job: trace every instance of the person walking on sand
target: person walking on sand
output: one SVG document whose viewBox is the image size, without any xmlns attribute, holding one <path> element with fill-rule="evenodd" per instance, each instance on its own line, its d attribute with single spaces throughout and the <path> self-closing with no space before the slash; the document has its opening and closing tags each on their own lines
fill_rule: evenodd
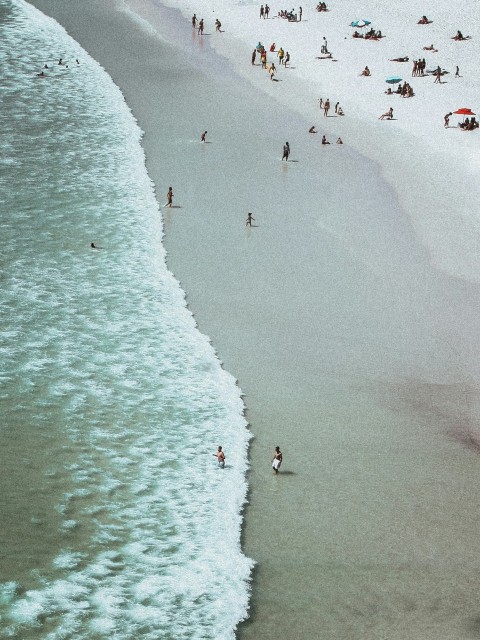
<svg viewBox="0 0 480 640">
<path fill-rule="evenodd" d="M 269 12 L 270 10 L 270 8 L 267 3 L 265 6 L 264 15 L 264 19 L 268 19 Z"/>
<path fill-rule="evenodd" d="M 283 147 L 283 151 L 282 162 L 284 159 L 287 163 L 288 162 L 288 158 L 290 154 L 290 147 L 288 141 L 287 141 Z"/>
<path fill-rule="evenodd" d="M 460 78 L 459 66 L 456 66 L 455 78 Z"/>
<path fill-rule="evenodd" d="M 330 108 L 330 102 L 328 97 L 324 104 L 324 117 L 328 117 L 328 113 Z"/>
<path fill-rule="evenodd" d="M 303 10 L 301 6 L 299 8 L 299 21 L 302 21 L 302 16 Z"/>
<path fill-rule="evenodd" d="M 251 64 L 254 65 L 255 65 L 256 55 L 256 49 L 254 49 L 252 53 L 251 60 Z"/>
<path fill-rule="evenodd" d="M 173 191 L 171 186 L 170 186 L 167 193 L 167 202 L 165 206 L 172 207 L 173 199 Z"/>
<path fill-rule="evenodd" d="M 217 466 L 222 469 L 225 468 L 225 455 L 222 449 L 222 446 L 218 446 L 217 451 L 217 452 L 213 454 L 217 459 Z"/>
<path fill-rule="evenodd" d="M 290 55 L 288 51 L 287 51 L 285 55 L 285 60 L 284 65 L 286 69 L 288 63 L 290 60 Z"/>
<path fill-rule="evenodd" d="M 253 218 L 253 214 L 249 212 L 247 215 L 246 224 L 246 226 L 252 226 L 252 221 L 255 221 L 255 218 Z"/>
<path fill-rule="evenodd" d="M 219 32 L 221 32 L 221 24 L 219 20 L 218 21 L 218 17 L 215 22 L 216 27 L 216 31 Z"/>
<path fill-rule="evenodd" d="M 204 131 L 201 135 L 201 142 L 205 143 L 206 141 L 206 137 L 207 131 Z"/>
<path fill-rule="evenodd" d="M 444 116 L 444 127 L 447 128 L 449 127 L 449 119 L 451 115 L 453 115 L 451 111 Z"/>
<path fill-rule="evenodd" d="M 264 16 L 264 8 L 263 3 L 260 8 L 260 18 L 263 18 Z"/>
<path fill-rule="evenodd" d="M 197 20 L 196 14 L 194 13 L 191 20 L 192 24 L 192 26 L 194 29 L 196 28 Z"/>
<path fill-rule="evenodd" d="M 278 446 L 276 446 L 274 450 L 274 455 L 272 461 L 272 465 L 273 471 L 275 475 L 278 474 L 280 468 L 283 460 L 283 456 Z"/>
<path fill-rule="evenodd" d="M 327 41 L 325 37 L 323 37 L 323 44 L 321 48 L 321 53 L 327 54 L 328 52 L 328 45 Z"/>
<path fill-rule="evenodd" d="M 203 35 L 204 26 L 204 22 L 203 17 L 199 22 L 198 30 L 198 34 L 201 35 Z"/>
<path fill-rule="evenodd" d="M 319 108 L 322 109 L 323 107 L 323 98 L 319 98 Z"/>
<path fill-rule="evenodd" d="M 273 81 L 275 72 L 276 74 L 276 69 L 274 64 L 273 61 L 270 65 L 269 72 L 271 80 Z"/>
</svg>

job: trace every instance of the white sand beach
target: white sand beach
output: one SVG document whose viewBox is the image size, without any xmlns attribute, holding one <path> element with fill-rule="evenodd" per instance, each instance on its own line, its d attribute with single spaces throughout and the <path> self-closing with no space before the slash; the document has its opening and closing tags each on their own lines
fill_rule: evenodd
<svg viewBox="0 0 480 640">
<path fill-rule="evenodd" d="M 480 83 L 475 67 L 480 41 L 476 4 L 466 1 L 457 19 L 445 0 L 428 10 L 415 0 L 392 7 L 370 0 L 362 3 L 331 1 L 325 14 L 303 6 L 302 23 L 275 17 L 282 7 L 273 6 L 268 20 L 260 20 L 257 3 L 170 2 L 170 8 L 152 0 L 96 1 L 35 0 L 32 4 L 56 18 L 113 76 L 145 133 L 147 166 L 162 205 L 170 183 L 179 209 L 163 210 L 168 265 L 181 283 L 201 331 L 209 335 L 226 369 L 238 378 L 254 438 L 250 449 L 249 504 L 245 513 L 244 552 L 258 563 L 253 575 L 250 618 L 239 627 L 238 638 L 278 638 L 455 640 L 478 636 L 478 512 L 475 490 L 478 473 L 480 242 L 478 204 L 478 132 L 453 127 L 462 117 L 451 116 L 449 129 L 443 126 L 444 115 L 461 107 L 479 110 Z M 249 56 L 259 40 L 268 50 L 272 41 L 291 53 L 291 68 L 278 68 L 275 82 Z M 351 21 L 366 18 L 386 36 L 377 42 L 352 39 Z M 426 56 L 428 69 L 440 65 L 450 72 L 436 85 L 433 76 L 411 78 L 411 59 Z M 415 97 L 386 96 L 386 78 L 397 73 L 413 86 Z M 170 62 L 156 58 L 158 43 L 171 45 L 171 76 L 167 87 L 157 81 L 156 67 Z M 317 103 L 319 98 L 341 103 L 345 116 L 325 118 Z M 269 465 L 275 444 L 281 447 L 285 460 L 277 478 Z M 203 38 L 191 29 L 190 16 L 206 19 Z M 324 35 L 335 60 L 317 60 Z M 288 164 L 280 160 L 286 139 L 293 149 Z M 461 42 L 450 40 L 458 28 L 472 39 Z M 392 105 L 394 120 L 377 120 Z M 255 227 L 245 228 L 247 212 L 253 212 Z M 426 11 L 433 24 L 416 25 Z M 218 15 L 224 33 L 215 33 L 214 20 Z M 421 47 L 434 44 L 439 52 L 430 54 Z M 208 130 L 207 144 L 200 143 L 200 133 Z M 388 62 L 407 55 L 409 63 Z M 359 76 L 367 64 L 373 75 Z M 324 133 L 332 144 L 321 146 Z M 307 134 L 314 123 L 319 134 Z"/>
</svg>

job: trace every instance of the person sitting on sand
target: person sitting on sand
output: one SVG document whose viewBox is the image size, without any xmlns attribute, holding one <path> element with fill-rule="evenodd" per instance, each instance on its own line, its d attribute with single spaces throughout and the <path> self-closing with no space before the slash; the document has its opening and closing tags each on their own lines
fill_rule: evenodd
<svg viewBox="0 0 480 640">
<path fill-rule="evenodd" d="M 314 124 L 309 130 L 309 133 L 317 133 L 317 129 L 316 131 Z"/>
<path fill-rule="evenodd" d="M 343 144 L 343 142 L 341 138 L 342 137 L 338 137 L 336 141 L 336 144 Z"/>
<path fill-rule="evenodd" d="M 368 66 L 366 66 L 363 71 L 362 71 L 360 75 L 363 76 L 370 76 L 371 74 L 371 73 Z"/>
<path fill-rule="evenodd" d="M 382 120 L 386 118 L 391 120 L 393 117 L 393 109 L 391 106 L 390 109 L 385 113 L 383 114 L 378 118 Z"/>
<path fill-rule="evenodd" d="M 321 144 L 324 145 L 328 145 L 330 144 L 327 140 L 325 135 L 323 135 L 322 138 Z"/>
<path fill-rule="evenodd" d="M 354 33 L 352 35 L 353 38 L 363 38 L 364 36 L 357 31 L 354 31 Z"/>
<path fill-rule="evenodd" d="M 465 40 L 471 37 L 469 36 L 464 37 L 462 33 L 458 30 L 456 34 L 453 38 L 454 40 L 459 41 Z"/>
<path fill-rule="evenodd" d="M 338 106 L 337 113 L 338 116 L 344 116 L 344 114 L 343 110 L 341 106 Z"/>
<path fill-rule="evenodd" d="M 392 89 L 393 88 L 389 87 L 388 88 L 384 93 L 388 95 L 392 95 L 393 94 Z"/>
<path fill-rule="evenodd" d="M 418 22 L 417 24 L 429 24 L 432 22 L 424 15 Z"/>
<path fill-rule="evenodd" d="M 427 47 L 428 46 L 423 47 L 423 50 L 435 52 L 439 52 L 438 51 L 434 46 L 432 43 L 431 45 Z"/>
</svg>

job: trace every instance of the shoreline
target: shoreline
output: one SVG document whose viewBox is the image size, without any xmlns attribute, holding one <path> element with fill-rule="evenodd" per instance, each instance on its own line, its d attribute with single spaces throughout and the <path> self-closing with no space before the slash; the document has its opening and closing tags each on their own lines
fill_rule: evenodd
<svg viewBox="0 0 480 640">
<path fill-rule="evenodd" d="M 168 264 L 185 291 L 200 330 L 210 336 L 226 369 L 239 379 L 254 437 L 250 449 L 249 498 L 242 535 L 243 551 L 256 561 L 250 617 L 239 629 L 239 638 L 276 637 L 278 619 L 285 638 L 314 636 L 356 638 L 370 629 L 370 638 L 405 638 L 405 626 L 396 626 L 406 616 L 410 637 L 435 638 L 442 626 L 426 631 L 425 622 L 432 600 L 423 593 L 437 582 L 444 600 L 454 597 L 448 575 L 460 566 L 462 601 L 448 637 L 458 638 L 458 624 L 475 605 L 468 596 L 469 574 L 462 551 L 473 544 L 475 527 L 457 528 L 475 509 L 467 487 L 475 480 L 476 456 L 444 435 L 463 400 L 465 384 L 475 393 L 477 330 L 474 323 L 479 294 L 475 284 L 458 282 L 431 268 L 429 257 L 394 192 L 378 173 L 381 167 L 361 157 L 347 145 L 324 157 L 308 135 L 305 118 L 237 81 L 223 63 L 208 54 L 207 65 L 218 65 L 219 81 L 189 67 L 191 52 L 186 50 L 185 74 L 191 87 L 167 86 L 168 104 L 197 99 L 195 122 L 177 122 L 171 113 L 159 127 L 170 127 L 172 140 L 160 139 L 154 105 L 161 95 L 154 83 L 144 86 L 155 74 L 155 38 L 145 30 L 140 64 L 110 38 L 99 38 L 103 24 L 112 25 L 112 4 L 106 10 L 90 2 L 72 12 L 59 1 L 39 0 L 31 3 L 55 17 L 110 74 L 121 89 L 144 131 L 148 171 L 159 192 L 187 168 L 195 170 L 181 189 L 173 185 L 182 215 L 163 210 Z M 223 115 L 222 130 L 210 128 L 211 97 L 223 95 L 227 105 L 238 93 L 249 102 L 237 101 L 234 121 Z M 288 167 L 279 161 L 284 131 L 298 131 Z M 285 462 L 280 478 L 273 478 L 268 458 L 277 443 L 284 450 Z M 245 231 L 246 201 L 260 227 Z M 338 193 L 338 177 L 346 174 L 354 194 Z M 433 483 L 444 471 L 447 457 L 449 473 L 440 496 Z M 450 514 L 441 531 L 431 533 L 441 511 Z M 113 32 L 130 24 L 128 18 L 115 13 Z M 200 147 L 197 136 L 206 127 L 213 143 Z M 418 603 L 415 617 L 395 601 Z M 455 325 L 458 305 L 464 311 L 461 329 Z M 364 184 L 360 213 L 355 192 Z M 409 500 L 408 490 L 415 485 L 415 500 Z M 257 149 L 261 149 L 260 163 L 253 163 Z M 475 408 L 466 417 L 474 424 Z M 360 612 L 348 618 L 349 607 Z"/>
</svg>

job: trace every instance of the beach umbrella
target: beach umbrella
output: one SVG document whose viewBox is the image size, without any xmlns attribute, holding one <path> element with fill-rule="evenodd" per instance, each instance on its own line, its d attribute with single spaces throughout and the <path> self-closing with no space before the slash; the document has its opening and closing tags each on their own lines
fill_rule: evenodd
<svg viewBox="0 0 480 640">
<path fill-rule="evenodd" d="M 461 108 L 457 110 L 452 113 L 459 115 L 463 115 L 463 120 L 465 120 L 465 116 L 472 116 L 477 115 L 468 108 Z"/>
<path fill-rule="evenodd" d="M 396 76 L 387 77 L 385 81 L 390 84 L 394 84 L 398 83 L 402 81 L 402 78 Z"/>
<path fill-rule="evenodd" d="M 351 26 L 354 27 L 358 28 L 362 28 L 371 24 L 371 22 L 367 20 L 356 20 L 351 23 Z"/>
</svg>

